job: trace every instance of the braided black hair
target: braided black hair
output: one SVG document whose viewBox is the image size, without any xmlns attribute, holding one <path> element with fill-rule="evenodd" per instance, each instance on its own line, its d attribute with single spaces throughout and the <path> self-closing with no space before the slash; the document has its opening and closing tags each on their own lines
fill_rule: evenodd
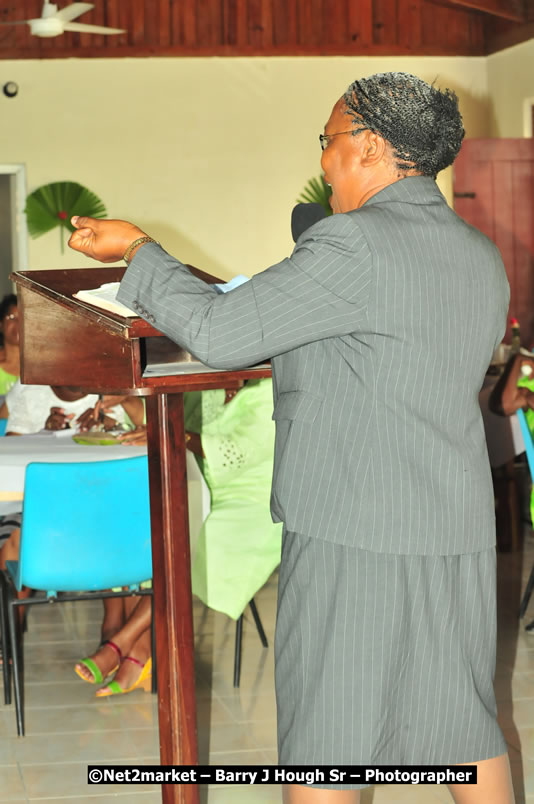
<svg viewBox="0 0 534 804">
<path fill-rule="evenodd" d="M 353 82 L 343 97 L 348 113 L 357 125 L 380 135 L 392 145 L 397 169 L 404 172 L 413 171 L 435 178 L 438 172 L 452 164 L 458 153 L 465 133 L 456 94 L 449 89 L 441 90 L 410 73 L 390 72 L 373 75 Z"/>
</svg>

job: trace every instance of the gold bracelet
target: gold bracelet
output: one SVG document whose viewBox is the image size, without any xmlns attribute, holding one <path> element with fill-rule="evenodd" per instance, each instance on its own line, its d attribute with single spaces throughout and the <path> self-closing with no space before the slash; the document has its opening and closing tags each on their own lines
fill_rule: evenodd
<svg viewBox="0 0 534 804">
<path fill-rule="evenodd" d="M 133 250 L 138 246 L 149 242 L 153 242 L 159 245 L 158 241 L 155 241 L 155 239 L 149 236 L 143 236 L 133 241 L 128 247 L 126 251 L 123 256 L 123 258 L 127 265 L 129 265 L 129 258 Z"/>
</svg>

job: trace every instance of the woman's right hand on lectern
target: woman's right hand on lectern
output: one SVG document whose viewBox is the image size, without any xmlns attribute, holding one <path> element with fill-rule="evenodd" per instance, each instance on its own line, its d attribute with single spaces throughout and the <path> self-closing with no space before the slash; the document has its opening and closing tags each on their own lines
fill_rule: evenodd
<svg viewBox="0 0 534 804">
<path fill-rule="evenodd" d="M 120 220 L 104 220 L 78 216 L 73 216 L 70 221 L 76 230 L 69 239 L 68 245 L 73 249 L 104 263 L 120 261 L 130 245 L 139 238 L 145 236 L 145 233 L 132 223 Z"/>
</svg>

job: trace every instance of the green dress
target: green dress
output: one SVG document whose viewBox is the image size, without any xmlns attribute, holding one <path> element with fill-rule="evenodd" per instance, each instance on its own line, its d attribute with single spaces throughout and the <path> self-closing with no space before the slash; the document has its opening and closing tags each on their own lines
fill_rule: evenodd
<svg viewBox="0 0 534 804">
<path fill-rule="evenodd" d="M 534 392 L 534 379 L 530 377 L 521 376 L 517 383 L 517 387 L 525 387 Z M 534 436 L 534 410 L 528 407 L 525 411 L 525 416 L 530 433 Z M 531 500 L 530 504 L 531 514 L 531 520 L 534 524 L 534 484 L 531 493 Z"/>
<path fill-rule="evenodd" d="M 272 477 L 274 438 L 272 384 L 270 378 L 249 382 L 228 404 L 224 405 L 225 391 L 221 389 L 186 395 L 186 429 L 200 433 L 204 455 L 202 470 L 211 494 L 211 510 L 199 534 L 192 566 L 192 590 L 207 606 L 237 619 L 280 562 L 282 524 L 271 521 L 269 502 Z"/>
</svg>

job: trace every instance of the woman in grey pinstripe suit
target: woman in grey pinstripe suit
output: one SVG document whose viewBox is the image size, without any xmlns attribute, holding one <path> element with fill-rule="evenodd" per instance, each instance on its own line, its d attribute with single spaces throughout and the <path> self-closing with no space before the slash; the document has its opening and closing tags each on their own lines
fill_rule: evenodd
<svg viewBox="0 0 534 804">
<path fill-rule="evenodd" d="M 491 354 L 504 333 L 509 292 L 501 258 L 492 243 L 449 210 L 434 181 L 436 173 L 454 160 L 464 134 L 455 96 L 406 74 L 388 73 L 355 82 L 335 106 L 321 138 L 325 176 L 332 187 L 333 216 L 302 233 L 292 255 L 222 298 L 154 243 L 132 244 L 145 233 L 125 222 L 76 219 L 70 246 L 105 262 L 132 255 L 118 298 L 213 368 L 240 368 L 272 356 L 276 430 L 275 463 L 271 506 L 274 519 L 284 523 L 276 641 L 279 758 L 282 765 L 386 765 L 478 763 L 479 784 L 451 788 L 457 804 L 510 804 L 513 800 L 505 743 L 498 727 L 492 681 L 495 658 L 495 540 L 492 489 L 478 395 Z M 290 804 L 355 804 L 362 784 L 321 784 L 314 787 L 290 786 L 283 793 Z"/>
</svg>

